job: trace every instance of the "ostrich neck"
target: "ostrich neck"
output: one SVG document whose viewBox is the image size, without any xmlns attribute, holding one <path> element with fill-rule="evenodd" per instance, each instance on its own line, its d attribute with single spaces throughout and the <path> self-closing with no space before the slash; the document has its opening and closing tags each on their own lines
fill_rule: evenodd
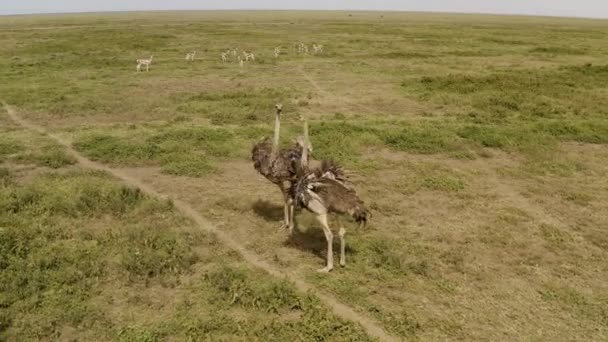
<svg viewBox="0 0 608 342">
<path fill-rule="evenodd" d="M 308 124 L 307 120 L 304 120 L 304 128 L 303 149 L 301 159 L 301 163 L 303 167 L 307 167 L 308 165 L 308 148 L 309 144 L 308 129 Z"/>
<path fill-rule="evenodd" d="M 278 112 L 275 117 L 274 133 L 273 144 L 273 150 L 274 152 L 278 151 L 279 142 L 280 126 L 280 118 Z"/>
</svg>

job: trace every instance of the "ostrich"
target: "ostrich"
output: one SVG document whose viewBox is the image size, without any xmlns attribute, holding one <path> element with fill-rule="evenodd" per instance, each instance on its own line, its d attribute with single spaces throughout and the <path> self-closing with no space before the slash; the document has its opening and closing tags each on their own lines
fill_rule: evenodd
<svg viewBox="0 0 608 342">
<path fill-rule="evenodd" d="M 308 165 L 308 135 L 307 122 L 303 119 L 305 128 L 304 137 L 304 144 L 300 164 L 297 171 L 297 179 L 290 190 L 295 206 L 303 207 L 314 214 L 322 226 L 327 243 L 327 266 L 317 271 L 327 273 L 333 269 L 333 235 L 328 223 L 328 214 L 333 213 L 339 215 L 349 214 L 363 228 L 371 217 L 371 213 L 365 208 L 364 203 L 358 196 L 354 189 L 348 184 L 341 169 L 331 162 L 324 161 L 320 169 L 309 170 Z M 340 247 L 340 265 L 345 266 L 345 230 L 338 216 Z"/>
<path fill-rule="evenodd" d="M 267 137 L 255 144 L 252 150 L 252 160 L 254 163 L 254 168 L 262 175 L 279 187 L 284 199 L 284 222 L 282 227 L 293 231 L 293 202 L 290 195 L 290 189 L 296 179 L 297 164 L 303 153 L 303 143 L 299 139 L 294 145 L 287 149 L 279 150 L 280 122 L 280 117 L 282 110 L 282 104 L 275 104 L 276 111 L 274 129 L 274 134 L 272 142 Z M 313 148 L 307 143 L 307 152 Z"/>
</svg>

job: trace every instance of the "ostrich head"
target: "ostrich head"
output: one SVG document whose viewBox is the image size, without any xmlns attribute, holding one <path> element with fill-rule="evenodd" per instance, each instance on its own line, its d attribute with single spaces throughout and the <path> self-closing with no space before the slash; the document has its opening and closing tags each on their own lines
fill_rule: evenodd
<svg viewBox="0 0 608 342">
<path fill-rule="evenodd" d="M 278 103 L 275 106 L 277 113 L 278 114 L 280 115 L 282 111 L 283 107 L 282 104 Z"/>
</svg>

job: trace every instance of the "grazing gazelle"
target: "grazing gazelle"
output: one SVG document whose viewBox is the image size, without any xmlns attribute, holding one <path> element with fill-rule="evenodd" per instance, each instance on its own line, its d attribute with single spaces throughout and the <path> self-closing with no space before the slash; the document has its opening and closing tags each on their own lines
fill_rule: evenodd
<svg viewBox="0 0 608 342">
<path fill-rule="evenodd" d="M 243 51 L 243 56 L 245 57 L 245 61 L 249 61 L 250 60 L 255 61 L 255 55 L 251 52 Z"/>
<path fill-rule="evenodd" d="M 308 53 L 308 49 L 307 45 L 301 42 L 297 43 L 296 44 L 296 45 L 298 53 L 302 54 L 306 54 Z"/>
<path fill-rule="evenodd" d="M 141 71 L 141 66 L 144 65 L 146 66 L 146 72 L 150 71 L 149 70 L 149 66 L 152 62 L 153 58 L 153 54 L 149 59 L 138 59 L 136 60 L 137 64 L 137 68 L 136 69 L 138 72 Z"/>
<path fill-rule="evenodd" d="M 186 55 L 186 61 L 194 61 L 196 55 L 196 51 L 192 51 L 194 52 L 188 53 Z"/>
<path fill-rule="evenodd" d="M 314 54 L 318 54 L 323 52 L 323 50 L 324 46 L 322 45 L 313 44 L 313 46 L 312 44 Z"/>
</svg>

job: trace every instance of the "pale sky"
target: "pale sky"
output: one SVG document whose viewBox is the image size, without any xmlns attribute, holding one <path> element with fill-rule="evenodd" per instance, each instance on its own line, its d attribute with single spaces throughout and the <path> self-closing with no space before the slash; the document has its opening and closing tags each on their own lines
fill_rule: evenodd
<svg viewBox="0 0 608 342">
<path fill-rule="evenodd" d="M 196 0 L 21 0 L 0 0 L 0 14 L 54 13 L 69 12 L 124 11 L 204 9 L 313 9 L 324 10 L 333 9 L 356 10 L 389 10 L 414 11 L 460 12 L 510 14 L 519 14 L 608 18 L 608 0 L 210 0 L 204 1 Z"/>
</svg>

